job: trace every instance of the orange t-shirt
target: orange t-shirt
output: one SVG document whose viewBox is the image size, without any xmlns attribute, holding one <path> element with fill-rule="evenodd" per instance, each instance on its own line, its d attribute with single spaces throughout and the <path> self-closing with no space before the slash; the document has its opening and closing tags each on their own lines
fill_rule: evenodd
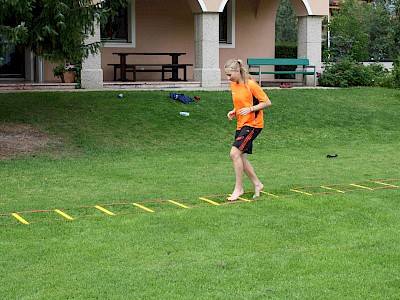
<svg viewBox="0 0 400 300">
<path fill-rule="evenodd" d="M 239 84 L 234 82 L 230 83 L 230 88 L 232 92 L 232 96 L 234 107 L 236 112 L 237 124 L 237 129 L 240 130 L 244 126 L 250 126 L 256 128 L 264 128 L 264 119 L 262 110 L 250 113 L 245 116 L 242 116 L 237 113 L 241 108 L 250 107 L 258 104 L 257 98 L 259 102 L 264 102 L 270 99 L 268 97 L 262 89 L 256 82 L 252 80 L 247 80 L 247 87 L 242 83 Z M 253 101 L 253 95 L 255 99 Z"/>
</svg>

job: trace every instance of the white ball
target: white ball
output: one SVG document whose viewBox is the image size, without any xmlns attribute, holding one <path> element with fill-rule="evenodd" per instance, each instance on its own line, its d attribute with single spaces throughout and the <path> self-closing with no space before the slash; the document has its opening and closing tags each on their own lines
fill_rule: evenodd
<svg viewBox="0 0 400 300">
<path fill-rule="evenodd" d="M 123 98 L 123 94 L 119 94 L 118 97 L 119 98 Z"/>
</svg>

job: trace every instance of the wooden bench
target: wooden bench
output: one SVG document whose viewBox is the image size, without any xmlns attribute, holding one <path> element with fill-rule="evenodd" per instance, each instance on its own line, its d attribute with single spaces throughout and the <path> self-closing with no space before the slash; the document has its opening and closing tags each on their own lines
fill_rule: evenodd
<svg viewBox="0 0 400 300">
<path fill-rule="evenodd" d="M 292 74 L 296 75 L 298 74 L 303 75 L 303 84 L 305 84 L 306 75 L 314 75 L 314 86 L 316 86 L 316 66 L 309 66 L 309 59 L 303 58 L 296 59 L 278 58 L 248 58 L 247 63 L 249 67 L 249 73 L 252 75 L 259 75 L 259 84 L 261 87 L 261 78 L 263 74 Z M 289 70 L 283 71 L 263 71 L 263 66 L 299 66 L 303 69 L 293 71 Z M 252 71 L 255 67 L 258 71 Z M 314 70 L 306 70 L 311 67 Z"/>
<path fill-rule="evenodd" d="M 136 73 L 141 72 L 157 72 L 162 73 L 162 81 L 165 81 L 165 73 L 169 72 L 173 73 L 179 69 L 183 69 L 184 75 L 184 81 L 187 81 L 187 66 L 193 66 L 193 64 L 126 64 L 125 73 L 133 73 L 133 81 L 136 81 Z M 117 82 L 117 71 L 121 68 L 121 64 L 106 64 L 113 67 L 113 80 Z M 171 80 L 181 80 L 178 78 L 171 78 Z M 144 69 L 137 69 L 142 67 L 147 67 Z M 146 68 L 151 66 L 152 68 Z"/>
<path fill-rule="evenodd" d="M 193 64 L 163 64 L 162 67 L 162 81 L 164 81 L 165 80 L 164 75 L 167 71 L 168 72 L 174 73 L 174 69 L 176 70 L 183 69 L 184 78 L 183 81 L 187 81 L 187 66 L 193 66 Z"/>
</svg>

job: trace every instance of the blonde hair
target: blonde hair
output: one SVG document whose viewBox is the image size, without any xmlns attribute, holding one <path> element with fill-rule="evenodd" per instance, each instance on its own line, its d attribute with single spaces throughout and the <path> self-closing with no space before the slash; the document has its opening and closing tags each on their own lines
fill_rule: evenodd
<svg viewBox="0 0 400 300">
<path fill-rule="evenodd" d="M 244 83 L 246 86 L 248 80 L 251 79 L 251 75 L 249 74 L 247 69 L 245 68 L 244 63 L 241 59 L 231 59 L 227 61 L 224 67 L 225 72 L 228 73 L 233 71 L 235 72 L 239 70 L 241 79 Z"/>
</svg>

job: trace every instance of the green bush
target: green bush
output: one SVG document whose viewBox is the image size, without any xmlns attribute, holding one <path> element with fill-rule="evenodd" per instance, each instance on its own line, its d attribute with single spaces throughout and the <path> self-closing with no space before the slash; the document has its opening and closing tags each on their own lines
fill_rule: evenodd
<svg viewBox="0 0 400 300">
<path fill-rule="evenodd" d="M 391 73 L 381 65 L 377 63 L 372 65 L 371 66 L 375 72 L 376 76 L 373 80 L 375 86 L 377 86 L 389 88 L 393 88 L 393 78 L 392 73 Z M 381 66 L 381 69 L 379 69 L 379 66 Z"/>
<path fill-rule="evenodd" d="M 391 75 L 392 73 L 393 83 L 393 87 L 396 88 L 400 88 L 400 56 L 394 61 L 393 65 L 393 69 Z"/>
<path fill-rule="evenodd" d="M 390 73 L 381 63 L 374 63 L 368 66 L 364 66 L 363 64 L 350 60 L 342 60 L 336 63 L 326 64 L 324 72 L 319 75 L 319 85 L 323 86 L 332 87 L 368 86 L 377 86 L 389 88 L 400 88 L 400 57 L 394 63 L 393 69 Z"/>
<path fill-rule="evenodd" d="M 276 46 L 275 47 L 275 57 L 278 58 L 297 58 L 297 43 L 295 42 L 277 42 Z"/>
<path fill-rule="evenodd" d="M 374 74 L 373 81 L 373 85 L 388 88 L 400 88 L 400 57 L 393 61 L 393 68 L 391 72 L 388 71 L 382 64 L 378 63 L 371 64 L 369 67 L 373 73 Z"/>
<path fill-rule="evenodd" d="M 297 58 L 297 43 L 295 42 L 281 42 L 276 44 L 275 51 L 275 57 L 278 58 Z M 275 66 L 275 70 L 278 71 L 295 71 L 297 67 L 298 66 Z M 275 79 L 295 79 L 295 75 L 293 74 L 277 74 L 276 76 L 275 74 Z"/>
<path fill-rule="evenodd" d="M 332 63 L 325 65 L 325 69 L 323 73 L 319 75 L 319 84 L 323 86 L 332 87 L 338 87 L 361 86 L 369 86 L 373 85 L 374 81 L 374 72 L 373 68 L 365 66 L 363 64 L 350 60 L 342 60 L 336 63 Z"/>
</svg>

